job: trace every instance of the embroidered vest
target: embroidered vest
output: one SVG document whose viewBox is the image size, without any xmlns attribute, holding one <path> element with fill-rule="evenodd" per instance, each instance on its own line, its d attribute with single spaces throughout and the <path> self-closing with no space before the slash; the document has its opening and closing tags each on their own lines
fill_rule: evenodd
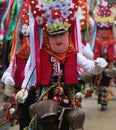
<svg viewBox="0 0 116 130">
<path fill-rule="evenodd" d="M 63 67 L 63 76 L 65 84 L 66 85 L 74 85 L 78 84 L 78 79 L 77 70 L 76 55 L 73 55 L 67 58 L 66 59 L 63 65 L 62 63 L 61 63 Z M 41 75 L 39 83 L 39 85 L 50 85 L 51 83 L 52 76 L 53 72 L 53 64 L 50 59 L 51 59 L 51 57 L 46 51 L 42 49 L 40 53 L 41 69 Z"/>
</svg>

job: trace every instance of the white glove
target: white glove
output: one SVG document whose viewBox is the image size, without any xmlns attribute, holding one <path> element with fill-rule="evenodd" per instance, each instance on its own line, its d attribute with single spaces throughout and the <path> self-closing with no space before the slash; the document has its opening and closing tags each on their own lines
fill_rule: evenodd
<svg viewBox="0 0 116 130">
<path fill-rule="evenodd" d="M 95 60 L 95 64 L 98 70 L 103 70 L 108 64 L 106 60 L 102 58 L 98 58 Z"/>
<path fill-rule="evenodd" d="M 15 84 L 14 79 L 10 76 L 6 76 L 4 82 L 5 85 L 8 86 L 14 86 Z"/>
<path fill-rule="evenodd" d="M 23 89 L 21 90 L 16 94 L 15 99 L 20 103 L 24 103 L 26 99 L 28 96 L 28 90 L 27 89 Z"/>
</svg>

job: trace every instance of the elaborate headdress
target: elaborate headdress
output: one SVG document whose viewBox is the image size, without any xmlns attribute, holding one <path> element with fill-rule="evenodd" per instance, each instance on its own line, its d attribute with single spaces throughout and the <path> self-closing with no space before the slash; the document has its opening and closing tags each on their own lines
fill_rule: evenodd
<svg viewBox="0 0 116 130">
<path fill-rule="evenodd" d="M 107 28 L 111 28 L 113 24 L 115 15 L 115 8 L 111 3 L 107 3 L 107 5 L 104 5 L 100 4 L 102 5 L 98 5 L 95 7 L 94 14 L 94 18 L 97 23 L 97 26 L 100 28 L 105 28 L 103 27 Z"/>
<path fill-rule="evenodd" d="M 84 0 L 78 0 L 80 1 L 74 0 L 54 0 L 56 1 L 50 0 L 30 0 L 31 8 L 32 13 L 34 17 L 39 25 L 41 27 L 47 31 L 48 33 L 52 34 L 54 31 L 54 33 L 59 31 L 57 30 L 66 31 L 67 31 L 74 20 L 75 18 L 76 13 L 78 9 L 78 6 L 80 12 L 77 14 L 81 15 L 80 18 L 83 22 L 82 25 L 84 25 L 85 20 L 86 22 L 86 7 L 84 3 Z M 83 16 L 84 14 L 85 16 Z"/>
<path fill-rule="evenodd" d="M 32 55 L 37 57 L 37 59 L 35 59 L 36 68 L 37 74 L 38 75 L 37 79 L 39 79 L 40 75 L 39 77 L 40 65 L 39 67 L 40 61 L 39 56 L 41 45 L 43 41 L 43 30 L 44 30 L 49 33 L 48 34 L 52 35 L 65 32 L 66 31 L 71 27 L 71 32 L 72 40 L 75 45 L 77 51 L 81 51 L 81 44 L 80 21 L 83 21 L 82 25 L 86 26 L 85 25 L 86 17 L 85 18 L 84 16 L 86 16 L 87 12 L 85 8 L 85 0 L 30 0 L 30 4 L 31 8 L 30 13 L 30 43 L 34 45 L 31 45 L 31 50 L 32 48 L 34 49 L 30 52 L 34 53 Z M 78 11 L 78 7 L 80 6 L 81 13 L 77 13 Z M 84 15 L 83 18 L 82 16 L 79 22 L 79 16 L 80 14 Z M 38 27 L 40 27 L 39 29 L 38 31 Z M 35 50 L 35 54 L 34 52 Z M 40 34 L 37 34 L 38 33 Z"/>
<path fill-rule="evenodd" d="M 114 45 L 116 42 L 113 35 L 113 31 L 112 30 L 115 18 L 115 10 L 116 10 L 115 6 L 110 3 L 105 1 L 105 3 L 103 0 L 103 2 L 97 5 L 96 6 L 94 12 L 94 18 L 97 24 L 98 29 L 97 31 L 97 35 L 95 45 L 95 50 L 94 48 L 95 52 L 93 53 L 95 53 L 94 57 L 96 58 L 105 53 L 107 53 L 107 59 L 109 60 L 113 60 L 114 58 Z M 103 49 L 102 50 L 102 51 L 99 50 Z"/>
<path fill-rule="evenodd" d="M 57 32 L 58 30 L 67 31 L 70 26 L 71 23 L 74 18 L 75 13 L 73 12 L 77 11 L 78 8 L 76 4 L 72 3 L 72 1 L 66 0 L 61 0 L 63 1 L 59 0 L 54 1 L 52 0 L 42 0 L 44 1 L 40 0 L 41 1 L 35 0 L 31 0 L 31 10 L 34 16 L 34 17 L 39 25 L 40 26 L 44 29 L 49 33 L 52 34 L 53 32 Z"/>
</svg>

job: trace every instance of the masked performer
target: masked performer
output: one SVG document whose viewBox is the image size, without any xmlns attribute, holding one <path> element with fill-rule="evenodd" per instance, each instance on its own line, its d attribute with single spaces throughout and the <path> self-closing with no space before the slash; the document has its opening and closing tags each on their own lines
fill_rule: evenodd
<svg viewBox="0 0 116 130">
<path fill-rule="evenodd" d="M 78 9 L 78 1 L 72 0 L 73 1 L 68 0 L 58 1 L 60 0 L 54 1 L 30 0 L 31 11 L 29 17 L 30 15 L 30 46 L 31 51 L 30 56 L 28 60 L 28 64 L 26 66 L 28 73 L 26 73 L 24 81 L 27 81 L 28 87 L 26 84 L 22 84 L 22 89 L 16 94 L 16 98 L 19 103 L 24 103 L 29 94 L 28 92 L 33 85 L 37 86 L 37 95 L 38 103 L 42 101 L 42 105 L 40 105 L 41 109 L 38 109 L 35 103 L 30 107 L 31 115 L 34 115 L 31 113 L 41 113 L 41 115 L 38 115 L 40 120 L 42 129 L 45 130 L 49 129 L 54 130 L 61 129 L 66 130 L 70 129 L 68 124 L 58 125 L 58 121 L 56 113 L 58 112 L 59 105 L 63 107 L 74 109 L 77 105 L 76 100 L 76 94 L 80 91 L 78 87 L 78 83 L 77 66 L 78 65 L 88 72 L 96 75 L 102 72 L 107 65 L 107 62 L 102 58 L 98 58 L 94 61 L 86 58 L 80 53 L 81 45 L 81 40 L 80 27 L 78 17 L 76 13 Z M 63 119 L 66 121 L 68 120 L 71 127 L 74 129 L 81 128 L 75 124 L 77 123 L 73 123 L 71 119 L 75 118 L 70 116 L 73 114 L 68 114 L 66 119 L 66 115 Z M 76 117 L 75 122 L 79 119 Z M 75 113 L 74 116 L 78 116 Z M 54 110 L 51 108 L 55 108 Z M 56 105 L 53 107 L 51 106 Z"/>
<path fill-rule="evenodd" d="M 95 20 L 97 24 L 97 30 L 95 42 L 94 53 L 94 57 L 95 59 L 99 57 L 103 57 L 104 58 L 108 61 L 108 65 L 106 71 L 105 71 L 101 74 L 100 75 L 97 82 L 99 87 L 98 99 L 98 103 L 102 104 L 101 105 L 101 109 L 102 111 L 106 111 L 107 110 L 107 106 L 108 104 L 107 99 L 108 91 L 109 87 L 108 87 L 112 78 L 114 72 L 111 74 L 109 73 L 108 68 L 112 70 L 114 57 L 114 47 L 116 43 L 116 40 L 114 39 L 113 32 L 112 28 L 113 26 L 115 15 L 115 7 L 110 3 L 105 0 L 102 1 L 102 2 L 97 5 L 96 6 L 94 10 L 94 14 L 93 15 Z"/>
<path fill-rule="evenodd" d="M 25 76 L 25 66 L 30 53 L 29 36 L 29 17 L 28 12 L 29 14 L 29 9 L 28 5 L 29 5 L 28 1 L 20 1 L 18 10 L 19 14 L 17 14 L 18 19 L 15 30 L 13 34 L 12 43 L 12 47 L 10 55 L 11 57 L 11 63 L 3 74 L 2 79 L 2 81 L 5 85 L 5 90 L 4 92 L 5 94 L 8 98 L 7 103 L 11 104 L 10 105 L 6 113 L 6 116 L 9 121 L 13 122 L 14 120 L 18 120 L 20 125 L 20 129 L 23 130 L 23 128 L 29 124 L 30 120 L 29 114 L 27 110 L 27 109 L 30 103 L 31 105 L 32 100 L 36 101 L 33 99 L 33 97 L 31 101 L 30 99 L 26 99 L 29 100 L 23 104 L 17 104 L 15 97 L 16 93 L 20 90 L 22 84 Z M 16 113 L 17 107 L 18 109 L 18 116 Z"/>
</svg>

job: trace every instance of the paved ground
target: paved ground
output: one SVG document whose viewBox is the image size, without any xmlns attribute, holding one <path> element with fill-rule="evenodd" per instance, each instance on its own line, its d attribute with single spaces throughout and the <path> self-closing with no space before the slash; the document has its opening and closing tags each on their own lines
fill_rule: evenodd
<svg viewBox="0 0 116 130">
<path fill-rule="evenodd" d="M 116 97 L 112 97 L 114 98 L 110 101 L 109 100 L 108 110 L 103 112 L 104 111 L 100 111 L 100 106 L 98 105 L 96 99 L 97 101 L 96 96 L 95 98 L 84 100 L 83 105 L 84 109 L 86 113 L 86 117 L 84 126 L 84 130 L 116 130 Z"/>
<path fill-rule="evenodd" d="M 97 98 L 96 96 L 90 97 L 92 98 L 83 99 L 82 106 L 83 104 L 83 108 L 86 114 L 86 117 L 84 125 L 84 130 L 116 130 L 116 95 L 111 99 L 113 100 L 109 101 L 108 110 L 103 112 L 100 111 L 100 107 L 97 103 Z M 19 129 L 18 125 L 11 128 L 10 128 L 9 124 L 5 124 L 7 125 L 0 127 L 0 130 L 19 130 Z M 0 102 L 1 100 L 3 98 L 0 98 Z"/>
</svg>

